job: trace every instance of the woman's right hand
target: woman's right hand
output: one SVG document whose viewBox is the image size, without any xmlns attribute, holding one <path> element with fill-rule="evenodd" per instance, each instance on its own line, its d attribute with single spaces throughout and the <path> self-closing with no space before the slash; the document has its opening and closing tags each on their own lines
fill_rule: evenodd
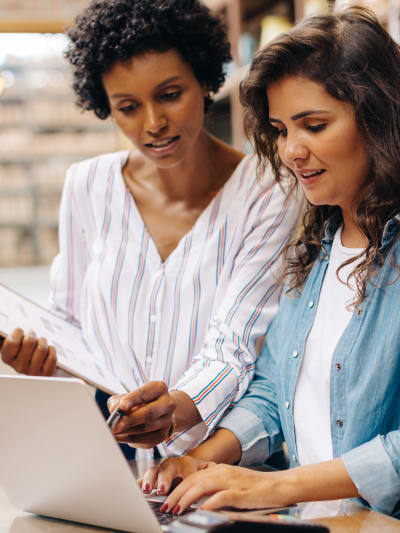
<svg viewBox="0 0 400 533">
<path fill-rule="evenodd" d="M 191 474 L 200 470 L 216 466 L 214 462 L 197 459 L 189 455 L 179 457 L 172 457 L 164 459 L 160 464 L 152 467 L 147 470 L 142 479 L 138 480 L 140 486 L 145 494 L 150 494 L 155 488 L 158 494 L 165 495 L 169 493 L 172 483 L 175 482 L 174 485 Z"/>
<path fill-rule="evenodd" d="M 18 328 L 5 338 L 1 348 L 1 357 L 3 362 L 14 368 L 17 372 L 33 376 L 54 376 L 57 362 L 56 349 L 52 346 L 48 346 L 47 340 L 43 337 L 37 339 L 34 332 L 28 331 L 25 335 L 22 329 Z"/>
</svg>

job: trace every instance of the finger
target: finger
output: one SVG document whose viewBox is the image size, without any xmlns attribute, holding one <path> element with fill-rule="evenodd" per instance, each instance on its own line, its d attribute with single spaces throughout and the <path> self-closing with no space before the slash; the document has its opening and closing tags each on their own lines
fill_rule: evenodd
<svg viewBox="0 0 400 533">
<path fill-rule="evenodd" d="M 117 407 L 119 404 L 120 399 L 125 395 L 114 395 L 110 397 L 109 397 L 107 401 L 107 406 L 109 410 L 110 413 L 114 411 Z"/>
<path fill-rule="evenodd" d="M 115 427 L 116 432 L 126 431 L 129 427 L 131 429 L 137 426 L 151 427 L 153 425 L 157 424 L 159 419 L 168 416 L 170 419 L 167 424 L 169 428 L 172 422 L 171 417 L 176 408 L 176 404 L 172 397 L 167 394 L 154 401 L 142 406 L 133 407 L 131 411 L 121 418 L 117 425 Z"/>
<path fill-rule="evenodd" d="M 178 504 L 186 492 L 188 492 L 192 487 L 197 485 L 200 481 L 202 477 L 200 472 L 195 472 L 182 481 L 171 493 L 168 497 L 166 501 L 168 511 L 172 511 Z"/>
<path fill-rule="evenodd" d="M 23 336 L 23 329 L 17 328 L 9 335 L 5 339 L 1 350 L 2 358 L 3 362 L 10 365 L 15 358 L 20 348 L 22 342 Z"/>
<path fill-rule="evenodd" d="M 168 392 L 168 388 L 165 382 L 157 381 L 151 381 L 139 388 L 123 396 L 120 401 L 120 407 L 123 411 L 128 410 L 134 406 L 147 403 L 152 401 L 158 398 L 159 396 Z"/>
<path fill-rule="evenodd" d="M 163 429 L 158 431 L 150 432 L 143 435 L 134 435 L 128 434 L 116 435 L 114 436 L 117 442 L 131 444 L 135 447 L 148 447 L 150 448 L 164 441 L 166 437 L 166 433 Z"/>
<path fill-rule="evenodd" d="M 16 371 L 20 373 L 27 373 L 30 363 L 33 354 L 35 350 L 37 345 L 37 341 L 36 337 L 33 332 L 29 332 L 24 335 L 19 351 L 13 364 Z"/>
<path fill-rule="evenodd" d="M 55 375 L 56 370 L 57 360 L 56 348 L 53 346 L 49 346 L 48 348 L 47 357 L 44 363 L 42 368 L 41 375 L 50 377 Z"/>
<path fill-rule="evenodd" d="M 27 374 L 35 376 L 41 375 L 42 368 L 46 359 L 48 352 L 48 347 L 47 340 L 42 337 L 38 339 L 36 347 L 32 355 L 29 366 L 27 370 Z"/>
<path fill-rule="evenodd" d="M 174 488 L 183 480 L 198 470 L 203 469 L 207 463 L 192 459 L 191 457 L 183 456 L 184 457 L 173 458 L 169 458 L 163 461 L 160 465 L 160 470 L 158 476 L 158 486 L 160 489 L 160 493 L 164 493 L 167 494 L 171 489 L 172 484 L 174 483 Z M 164 487 L 164 490 L 161 488 Z"/>
<path fill-rule="evenodd" d="M 182 458 L 169 458 L 165 460 L 159 465 L 159 469 L 157 481 L 157 490 L 158 494 L 168 494 L 171 488 L 172 482 L 178 479 L 180 482 L 184 476 L 183 472 L 184 470 L 184 457 Z"/>
<path fill-rule="evenodd" d="M 201 509 L 208 510 L 216 510 L 225 507 L 247 508 L 247 505 L 242 506 L 240 496 L 238 492 L 230 490 L 224 490 L 215 493 L 202 504 Z"/>
<path fill-rule="evenodd" d="M 159 465 L 155 465 L 155 466 L 150 467 L 145 473 L 142 479 L 141 485 L 142 491 L 146 494 L 147 494 L 151 493 L 154 488 L 155 488 L 158 476 L 159 469 Z"/>
<path fill-rule="evenodd" d="M 135 425 L 131 426 L 129 422 L 124 417 L 117 423 L 113 429 L 113 433 L 115 436 L 123 433 L 132 435 L 136 435 L 145 434 L 160 430 L 164 430 L 167 434 L 171 426 L 172 420 L 171 414 L 166 414 L 168 415 L 161 416 L 154 421 L 149 421 L 148 423 Z"/>
<path fill-rule="evenodd" d="M 213 494 L 218 490 L 218 483 L 212 481 L 208 479 L 205 479 L 192 485 L 189 489 L 184 492 L 174 508 L 171 510 L 175 514 L 180 514 L 189 508 L 192 504 L 196 502 L 200 499 L 208 495 Z"/>
</svg>

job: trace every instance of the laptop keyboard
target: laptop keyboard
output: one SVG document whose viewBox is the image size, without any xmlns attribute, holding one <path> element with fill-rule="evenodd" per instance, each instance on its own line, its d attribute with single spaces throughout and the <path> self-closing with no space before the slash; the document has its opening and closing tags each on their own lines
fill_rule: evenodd
<svg viewBox="0 0 400 533">
<path fill-rule="evenodd" d="M 174 521 L 177 517 L 174 515 L 170 513 L 165 513 L 160 511 L 160 509 L 163 504 L 163 502 L 157 502 L 148 500 L 148 503 L 150 506 L 161 526 L 162 525 L 167 525 Z M 187 511 L 183 514 L 187 514 L 194 511 Z"/>
</svg>

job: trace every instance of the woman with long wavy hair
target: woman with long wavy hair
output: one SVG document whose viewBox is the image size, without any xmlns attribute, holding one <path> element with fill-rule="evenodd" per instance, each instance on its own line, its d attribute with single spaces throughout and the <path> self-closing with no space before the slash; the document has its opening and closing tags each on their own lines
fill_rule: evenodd
<svg viewBox="0 0 400 533">
<path fill-rule="evenodd" d="M 168 489 L 174 476 L 186 478 L 169 496 L 163 509 L 179 514 L 200 497 L 210 496 L 202 507 L 210 510 L 229 505 L 241 508 L 264 507 L 307 501 L 359 497 L 380 511 L 396 514 L 400 509 L 400 321 L 398 311 L 400 295 L 400 48 L 369 11 L 352 7 L 341 13 L 308 18 L 285 34 L 280 35 L 255 57 L 249 75 L 241 87 L 241 99 L 247 110 L 246 127 L 254 141 L 261 163 L 272 162 L 278 182 L 286 172 L 304 191 L 309 203 L 300 236 L 288 247 L 284 289 L 278 314 L 269 328 L 265 347 L 258 361 L 254 380 L 245 396 L 221 422 L 213 437 L 182 458 L 170 459 L 147 472 L 141 484 L 148 489 L 162 485 Z M 261 472 L 214 463 L 229 463 L 244 466 L 263 463 L 286 440 L 291 469 L 277 472 Z"/>
</svg>

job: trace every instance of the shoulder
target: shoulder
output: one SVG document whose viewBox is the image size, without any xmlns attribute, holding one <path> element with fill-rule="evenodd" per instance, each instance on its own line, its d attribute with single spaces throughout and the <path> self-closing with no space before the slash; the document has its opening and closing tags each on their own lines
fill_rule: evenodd
<svg viewBox="0 0 400 533">
<path fill-rule="evenodd" d="M 109 173 L 118 168 L 122 168 L 128 156 L 128 151 L 121 151 L 104 154 L 97 156 L 72 164 L 67 171 L 66 180 L 66 186 L 72 187 L 75 190 L 89 189 L 89 185 L 100 179 L 100 180 L 104 181 L 104 179 Z"/>
</svg>

